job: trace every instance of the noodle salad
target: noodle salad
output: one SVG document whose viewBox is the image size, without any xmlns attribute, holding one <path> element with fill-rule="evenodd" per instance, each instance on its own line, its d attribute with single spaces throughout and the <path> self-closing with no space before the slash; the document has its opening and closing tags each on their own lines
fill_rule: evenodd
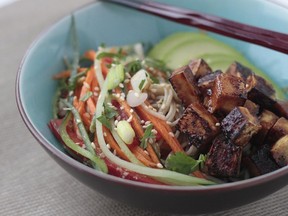
<svg viewBox="0 0 288 216">
<path fill-rule="evenodd" d="M 208 185 L 241 180 L 271 172 L 288 164 L 288 103 L 275 98 L 278 90 L 273 87 L 268 80 L 253 72 L 258 70 L 246 61 L 239 53 L 226 45 L 203 34 L 183 33 L 169 37 L 158 44 L 149 57 L 145 56 L 143 46 L 139 43 L 126 46 L 113 47 L 99 46 L 97 50 L 89 50 L 80 56 L 74 27 L 74 53 L 72 61 L 64 58 L 66 69 L 52 76 L 60 83 L 54 101 L 54 118 L 48 123 L 51 130 L 71 157 L 101 172 L 129 180 L 153 184 L 176 185 Z M 182 57 L 168 50 L 182 34 L 183 38 L 197 37 L 199 43 L 210 44 L 215 54 L 206 54 L 203 50 L 198 51 L 200 56 L 204 54 L 208 60 L 220 67 L 229 62 L 230 66 L 223 72 L 219 70 L 213 71 L 206 61 L 201 58 L 191 60 L 187 65 L 177 68 L 178 61 L 183 62 Z M 161 60 L 156 60 L 153 56 L 167 58 L 170 68 Z M 234 57 L 248 64 L 249 68 L 234 60 Z M 179 46 L 180 53 L 186 48 Z M 196 44 L 192 39 L 190 47 Z M 220 54 L 215 53 L 218 49 Z M 187 58 L 186 52 L 183 57 Z"/>
</svg>

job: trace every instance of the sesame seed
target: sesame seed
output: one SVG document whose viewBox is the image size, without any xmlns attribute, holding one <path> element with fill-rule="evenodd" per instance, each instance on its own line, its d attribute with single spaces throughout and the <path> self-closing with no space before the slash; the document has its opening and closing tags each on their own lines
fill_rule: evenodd
<svg viewBox="0 0 288 216">
<path fill-rule="evenodd" d="M 99 87 L 96 86 L 94 89 L 95 91 L 99 91 L 100 90 Z"/>
<path fill-rule="evenodd" d="M 94 92 L 93 94 L 96 98 L 99 94 L 97 92 Z"/>
<path fill-rule="evenodd" d="M 126 84 L 130 82 L 130 80 L 129 79 L 125 79 L 124 82 L 125 84 L 126 82 Z"/>
<path fill-rule="evenodd" d="M 140 121 L 142 125 L 143 124 L 146 122 L 143 120 Z"/>
<path fill-rule="evenodd" d="M 163 168 L 163 165 L 161 163 L 157 163 L 156 167 L 157 165 L 157 168 L 161 168 L 159 169 Z"/>
<path fill-rule="evenodd" d="M 166 105 L 164 104 L 162 104 L 161 109 L 165 109 L 166 107 Z"/>
<path fill-rule="evenodd" d="M 64 111 L 68 111 L 72 110 L 72 108 L 66 107 L 63 108 Z"/>
<path fill-rule="evenodd" d="M 113 153 L 116 157 L 117 152 L 116 149 L 114 149 Z"/>
<path fill-rule="evenodd" d="M 144 153 L 148 155 L 149 155 L 148 151 L 146 150 L 144 150 Z"/>
<path fill-rule="evenodd" d="M 103 134 L 106 138 L 107 134 L 105 131 Z"/>
<path fill-rule="evenodd" d="M 135 111 L 132 109 L 130 109 L 129 112 L 132 113 Z"/>
<path fill-rule="evenodd" d="M 75 93 L 73 91 L 69 91 L 69 96 L 71 96 Z"/>
<path fill-rule="evenodd" d="M 116 121 L 115 119 L 114 123 L 117 127 L 118 122 L 119 123 L 117 119 Z"/>
<path fill-rule="evenodd" d="M 152 129 L 151 131 L 153 134 L 157 134 L 158 133 L 156 129 Z"/>
<path fill-rule="evenodd" d="M 94 143 L 95 142 L 91 142 L 91 145 L 93 149 L 96 149 L 96 147 Z"/>
<path fill-rule="evenodd" d="M 110 144 L 108 144 L 106 145 L 108 149 L 112 149 L 111 148 Z"/>
<path fill-rule="evenodd" d="M 87 88 L 88 89 L 90 89 L 90 85 L 86 82 L 83 82 L 83 86 Z"/>
<path fill-rule="evenodd" d="M 107 105 L 112 106 L 112 103 L 111 102 L 107 102 Z"/>
<path fill-rule="evenodd" d="M 169 135 L 172 137 L 174 137 L 174 133 L 173 132 L 169 132 Z"/>
<path fill-rule="evenodd" d="M 151 124 L 151 121 L 147 121 L 146 120 L 145 125 L 147 125 Z"/>
<path fill-rule="evenodd" d="M 131 114 L 130 116 L 127 120 L 127 122 L 131 123 L 130 122 L 132 121 L 133 117 Z"/>
<path fill-rule="evenodd" d="M 76 123 L 79 124 L 81 123 L 81 120 L 77 119 L 76 118 Z"/>
<path fill-rule="evenodd" d="M 124 87 L 123 83 L 119 83 L 119 87 L 121 88 L 125 88 Z"/>
<path fill-rule="evenodd" d="M 120 106 L 120 110 L 124 110 L 124 107 L 122 106 Z"/>
<path fill-rule="evenodd" d="M 149 90 L 152 91 L 150 92 L 156 93 L 157 91 L 158 90 L 153 88 Z"/>
<path fill-rule="evenodd" d="M 219 125 L 220 127 L 220 123 L 218 122 L 214 125 L 218 127 Z"/>
</svg>

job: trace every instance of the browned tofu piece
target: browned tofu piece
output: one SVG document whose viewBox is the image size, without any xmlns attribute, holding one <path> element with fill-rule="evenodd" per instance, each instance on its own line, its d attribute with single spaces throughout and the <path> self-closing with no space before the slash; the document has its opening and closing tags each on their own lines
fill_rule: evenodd
<svg viewBox="0 0 288 216">
<path fill-rule="evenodd" d="M 257 146 L 262 146 L 260 145 L 266 144 L 264 142 L 269 131 L 273 126 L 279 118 L 273 113 L 267 110 L 263 110 L 263 111 L 259 117 L 259 122 L 261 126 L 261 128 L 258 132 L 253 138 L 253 139 L 252 143 Z"/>
<path fill-rule="evenodd" d="M 240 77 L 246 80 L 248 78 L 254 74 L 249 68 L 244 66 L 240 63 L 236 61 L 232 63 L 227 70 L 226 73 L 229 73 L 235 76 Z"/>
<path fill-rule="evenodd" d="M 286 135 L 280 139 L 272 146 L 271 153 L 273 157 L 276 162 L 280 167 L 284 167 L 284 166 L 288 165 L 288 135 Z"/>
<path fill-rule="evenodd" d="M 250 100 L 246 100 L 243 106 L 247 108 L 251 114 L 256 116 L 257 115 L 259 114 L 259 107 L 260 109 L 259 105 L 256 104 Z"/>
<path fill-rule="evenodd" d="M 187 65 L 182 67 L 175 70 L 172 74 L 169 80 L 175 91 L 185 107 L 188 107 L 191 103 L 196 102 L 200 102 L 200 98 L 201 94 L 200 91 L 197 86 L 196 82 L 192 73 L 188 68 L 188 66 Z"/>
<path fill-rule="evenodd" d="M 215 80 L 218 75 L 222 74 L 222 71 L 220 70 L 216 70 L 218 71 L 213 72 L 199 78 L 197 84 L 202 94 L 202 95 L 206 96 L 205 95 L 211 96 L 211 92 L 210 94 L 208 91 L 212 92 L 212 90 L 214 83 Z"/>
<path fill-rule="evenodd" d="M 264 145 L 257 151 L 250 155 L 246 157 L 243 157 L 243 163 L 244 165 L 248 170 L 251 176 L 253 177 L 265 174 L 276 170 L 280 168 L 279 167 L 273 159 L 270 152 L 270 148 L 268 145 Z"/>
<path fill-rule="evenodd" d="M 278 100 L 274 105 L 274 107 L 272 107 L 272 112 L 273 112 L 277 115 L 281 117 L 286 117 L 284 118 L 288 119 L 288 101 L 282 101 Z"/>
<path fill-rule="evenodd" d="M 208 109 L 210 113 L 222 112 L 227 114 L 233 109 L 237 106 L 242 106 L 245 102 L 247 98 L 247 94 L 243 80 L 241 78 L 228 74 L 220 74 L 220 75 L 216 77 L 213 88 L 212 89 L 212 94 L 208 104 Z"/>
<path fill-rule="evenodd" d="M 247 91 L 250 91 L 251 89 L 254 85 L 255 81 L 254 74 L 255 76 L 254 72 L 252 72 L 250 68 L 246 67 L 238 62 L 237 63 L 236 61 L 232 63 L 227 70 L 226 73 L 233 75 L 239 78 L 242 78 L 245 84 L 245 87 Z"/>
<path fill-rule="evenodd" d="M 220 125 L 215 117 L 206 110 L 204 106 L 198 103 L 192 103 L 187 107 L 179 121 L 177 125 L 178 130 L 183 133 L 187 135 L 190 144 L 196 146 L 200 153 L 205 153 L 208 151 L 212 141 L 219 132 L 220 130 Z"/>
<path fill-rule="evenodd" d="M 239 146 L 243 146 L 247 145 L 250 140 L 254 134 L 255 134 L 261 129 L 261 125 L 259 123 L 257 118 L 251 114 L 247 108 L 243 107 L 236 107 L 222 120 L 221 124 L 221 128 L 223 132 L 227 139 L 231 140 L 234 144 Z"/>
<path fill-rule="evenodd" d="M 212 71 L 208 64 L 202 59 L 194 59 L 196 60 L 191 60 L 188 66 L 187 70 L 192 73 L 195 79 L 196 80 L 200 79 L 199 78 L 204 76 L 212 72 Z"/>
<path fill-rule="evenodd" d="M 207 158 L 205 164 L 208 174 L 218 177 L 237 177 L 239 174 L 241 162 L 242 152 L 242 148 L 239 146 L 235 145 L 230 141 L 227 140 L 224 135 L 221 134 L 215 138 L 207 156 Z"/>
<path fill-rule="evenodd" d="M 280 117 L 273 126 L 269 131 L 269 132 L 266 137 L 265 142 L 271 145 L 275 143 L 277 141 L 282 137 L 286 135 L 288 135 L 288 121 L 284 117 Z"/>
<path fill-rule="evenodd" d="M 259 76 L 255 75 L 254 76 L 254 82 L 253 86 L 249 92 L 248 93 L 248 99 L 259 105 L 264 108 L 270 110 L 274 107 L 276 102 L 275 97 L 275 91 L 272 85 L 269 83 L 263 78 Z"/>
</svg>

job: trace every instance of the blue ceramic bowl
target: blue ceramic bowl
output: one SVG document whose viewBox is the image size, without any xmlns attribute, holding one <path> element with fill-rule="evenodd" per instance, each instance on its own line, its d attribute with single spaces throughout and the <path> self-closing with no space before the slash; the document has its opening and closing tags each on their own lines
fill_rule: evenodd
<svg viewBox="0 0 288 216">
<path fill-rule="evenodd" d="M 16 93 L 18 106 L 24 121 L 31 132 L 48 153 L 65 169 L 76 178 L 93 189 L 116 200 L 138 207 L 165 212 L 184 213 L 192 214 L 218 211 L 232 208 L 252 202 L 268 195 L 286 185 L 288 181 L 288 166 L 271 173 L 255 178 L 234 183 L 205 187 L 156 186 L 125 180 L 98 172 L 80 163 L 68 156 L 48 128 L 47 124 L 52 117 L 52 108 L 51 104 L 57 83 L 51 79 L 52 74 L 63 69 L 62 57 L 71 53 L 70 33 L 71 17 L 70 15 L 61 20 L 44 33 L 31 45 L 22 62 L 17 76 Z M 111 45 L 131 44 L 136 42 L 155 43 L 171 33 L 179 31 L 193 31 L 194 29 L 135 11 L 106 3 L 95 2 L 79 10 L 74 13 L 76 19 L 77 29 L 80 40 L 81 52 L 92 48 L 96 49 L 101 42 Z M 168 0 L 164 2 L 173 4 L 251 24 L 279 31 L 287 30 L 288 11 L 281 7 L 266 1 L 256 0 L 252 1 L 248 0 L 237 1 L 223 0 L 196 0 L 192 1 L 180 0 L 176 1 Z M 288 79 L 288 56 L 258 46 L 215 35 L 211 35 L 237 48 L 250 60 L 269 75 L 281 87 L 285 87 Z"/>
</svg>

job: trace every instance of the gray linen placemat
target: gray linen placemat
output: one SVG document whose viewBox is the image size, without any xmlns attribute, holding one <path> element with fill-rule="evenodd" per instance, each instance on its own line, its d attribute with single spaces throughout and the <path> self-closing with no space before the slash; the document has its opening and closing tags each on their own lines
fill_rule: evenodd
<svg viewBox="0 0 288 216">
<path fill-rule="evenodd" d="M 92 1 L 93 0 L 22 0 L 11 5 L 0 9 L 0 65 L 1 69 L 0 86 L 0 174 L 0 215 L 6 216 L 33 215 L 79 215 L 83 216 L 87 215 L 97 215 L 101 216 L 110 215 L 124 215 L 131 216 L 158 215 L 163 216 L 168 214 L 159 214 L 137 209 L 121 204 L 103 196 L 80 183 L 63 170 L 51 159 L 30 134 L 23 123 L 18 113 L 15 102 L 14 93 L 14 85 L 16 73 L 21 59 L 29 45 L 37 35 L 51 24 L 78 7 Z M 212 216 L 245 215 L 249 216 L 256 215 L 288 215 L 286 206 L 288 195 L 288 186 L 274 194 L 257 202 L 244 206 L 240 208 L 216 214 L 212 214 Z"/>
</svg>

